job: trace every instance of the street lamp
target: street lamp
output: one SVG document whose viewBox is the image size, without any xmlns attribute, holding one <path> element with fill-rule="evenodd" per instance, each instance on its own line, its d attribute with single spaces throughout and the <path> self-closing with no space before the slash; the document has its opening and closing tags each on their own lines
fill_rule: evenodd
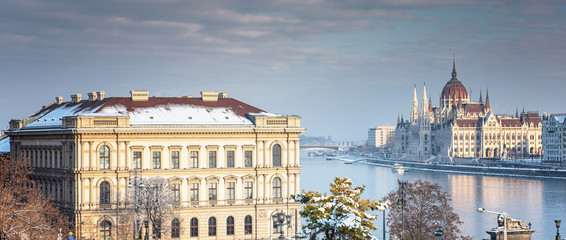
<svg viewBox="0 0 566 240">
<path fill-rule="evenodd" d="M 292 215 L 287 215 L 282 211 L 278 213 L 272 215 L 273 223 L 276 229 L 279 228 L 280 228 L 280 234 L 279 239 L 285 239 L 283 227 L 286 225 L 290 225 L 291 223 Z"/>
<path fill-rule="evenodd" d="M 507 228 L 506 221 L 509 216 L 507 213 L 503 212 L 498 212 L 486 210 L 485 208 L 479 208 L 476 210 L 480 213 L 486 212 L 487 213 L 498 214 L 498 222 L 502 217 L 503 219 L 503 228 L 504 226 L 503 232 L 504 236 L 504 240 L 507 240 Z"/>
<path fill-rule="evenodd" d="M 444 231 L 442 227 L 438 227 L 435 232 L 434 235 L 435 233 L 435 239 L 437 240 L 441 240 L 443 239 Z"/>
<path fill-rule="evenodd" d="M 556 240 L 560 240 L 561 238 L 559 232 L 559 231 L 561 220 L 553 220 L 555 221 L 555 225 L 557 229 L 556 237 L 555 238 Z"/>
</svg>

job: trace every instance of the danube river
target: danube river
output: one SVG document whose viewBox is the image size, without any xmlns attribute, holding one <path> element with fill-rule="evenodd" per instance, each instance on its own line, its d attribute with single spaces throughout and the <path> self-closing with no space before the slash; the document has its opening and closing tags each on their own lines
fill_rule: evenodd
<svg viewBox="0 0 566 240">
<path fill-rule="evenodd" d="M 365 198 L 380 199 L 397 187 L 397 180 L 412 181 L 417 178 L 437 183 L 442 186 L 442 190 L 449 193 L 452 198 L 452 205 L 455 211 L 464 223 L 460 227 L 463 234 L 472 236 L 476 239 L 487 239 L 488 235 L 485 231 L 495 227 L 497 214 L 479 213 L 475 209 L 482 207 L 487 210 L 506 212 L 513 218 L 532 223 L 532 228 L 536 230 L 531 239 L 554 239 L 556 232 L 554 220 L 559 219 L 566 223 L 566 179 L 525 178 L 521 177 L 498 177 L 438 172 L 410 169 L 402 175 L 394 172 L 388 167 L 376 166 L 359 163 L 347 164 L 339 160 L 326 160 L 322 157 L 309 157 L 304 150 L 301 154 L 302 171 L 301 176 L 301 186 L 303 190 L 313 190 L 321 192 L 328 192 L 330 182 L 337 176 L 351 178 L 355 186 L 366 184 Z M 382 214 L 375 223 L 380 229 L 373 234 L 382 239 Z M 562 227 L 562 237 L 566 236 L 566 228 Z"/>
</svg>

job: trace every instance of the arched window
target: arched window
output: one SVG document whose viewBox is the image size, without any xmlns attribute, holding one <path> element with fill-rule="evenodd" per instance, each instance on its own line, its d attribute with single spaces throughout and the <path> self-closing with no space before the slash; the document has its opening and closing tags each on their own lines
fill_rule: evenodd
<svg viewBox="0 0 566 240">
<path fill-rule="evenodd" d="M 110 150 L 108 146 L 102 146 L 100 149 L 99 155 L 100 169 L 109 169 L 110 167 Z"/>
<path fill-rule="evenodd" d="M 272 183 L 273 193 L 273 198 L 280 198 L 282 197 L 281 190 L 281 179 L 279 177 L 275 177 L 277 178 L 274 178 Z"/>
<path fill-rule="evenodd" d="M 208 235 L 211 236 L 216 236 L 216 221 L 215 217 L 210 217 L 208 223 Z"/>
<path fill-rule="evenodd" d="M 103 181 L 100 185 L 100 192 L 99 190 L 100 198 L 100 204 L 110 204 L 110 185 L 107 181 Z"/>
<path fill-rule="evenodd" d="M 100 240 L 107 240 L 109 236 L 110 237 L 111 237 L 111 233 L 112 225 L 108 220 L 105 220 L 101 222 L 100 227 Z"/>
<path fill-rule="evenodd" d="M 191 237 L 194 237 L 198 236 L 198 219 L 196 218 L 192 218 L 190 222 L 190 233 Z"/>
<path fill-rule="evenodd" d="M 244 232 L 246 234 L 252 234 L 252 217 L 249 215 L 245 217 Z"/>
<path fill-rule="evenodd" d="M 172 220 L 171 225 L 171 238 L 179 238 L 180 236 L 180 223 L 178 219 L 176 218 Z"/>
<path fill-rule="evenodd" d="M 161 231 L 162 233 L 161 224 L 161 220 L 157 218 L 153 224 L 152 234 L 158 239 L 161 239 Z"/>
<path fill-rule="evenodd" d="M 272 149 L 272 154 L 273 166 L 281 166 L 281 149 L 280 145 L 276 144 L 275 144 Z"/>
<path fill-rule="evenodd" d="M 231 216 L 229 216 L 226 221 L 226 226 L 227 226 L 226 230 L 226 234 L 229 235 L 234 235 L 234 218 Z"/>
</svg>

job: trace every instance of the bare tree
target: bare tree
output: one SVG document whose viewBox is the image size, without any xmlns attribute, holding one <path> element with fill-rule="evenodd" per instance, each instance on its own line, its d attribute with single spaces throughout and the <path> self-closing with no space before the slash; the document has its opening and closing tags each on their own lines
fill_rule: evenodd
<svg viewBox="0 0 566 240">
<path fill-rule="evenodd" d="M 27 165 L 28 161 L 24 159 L 15 160 L 7 156 L 0 156 L 0 239 L 57 239 L 59 232 L 68 230 L 64 223 L 64 218 L 58 209 L 51 204 L 50 200 L 44 197 L 37 187 L 34 187 L 34 182 L 30 180 L 29 176 L 33 170 Z"/>
<path fill-rule="evenodd" d="M 444 230 L 444 239 L 472 239 L 470 236 L 461 236 L 458 226 L 463 223 L 455 212 L 450 204 L 450 196 L 445 192 L 441 191 L 441 187 L 438 184 L 418 179 L 412 183 L 408 182 L 399 182 L 399 188 L 389 193 L 384 199 L 392 202 L 387 218 L 388 225 L 392 236 L 397 236 L 403 239 L 413 240 L 424 239 L 435 239 L 434 232 L 440 227 Z"/>
<path fill-rule="evenodd" d="M 141 235 L 145 234 L 142 229 L 146 220 L 150 229 L 149 235 L 157 239 L 160 239 L 162 234 L 166 233 L 170 228 L 170 222 L 175 216 L 173 210 L 176 206 L 173 194 L 170 187 L 169 183 L 166 179 L 159 177 L 137 179 L 134 184 L 130 179 L 130 186 L 126 195 L 129 206 L 129 211 L 132 216 L 131 220 L 132 224 L 136 228 L 133 232 L 138 231 Z"/>
</svg>

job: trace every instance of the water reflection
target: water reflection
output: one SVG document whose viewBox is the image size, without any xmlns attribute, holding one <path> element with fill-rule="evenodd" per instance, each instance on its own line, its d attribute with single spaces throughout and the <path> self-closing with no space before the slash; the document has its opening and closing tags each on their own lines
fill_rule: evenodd
<svg viewBox="0 0 566 240">
<path fill-rule="evenodd" d="M 545 179 L 467 175 L 427 171 L 412 169 L 402 175 L 393 172 L 391 168 L 361 164 L 345 164 L 338 160 L 327 161 L 322 158 L 308 157 L 304 154 L 300 156 L 302 165 L 301 188 L 307 190 L 314 190 L 328 193 L 329 184 L 335 176 L 348 177 L 352 179 L 355 185 L 366 185 L 365 198 L 380 199 L 395 188 L 398 179 L 411 181 L 417 178 L 438 183 L 447 192 L 451 195 L 454 211 L 459 214 L 464 223 L 461 227 L 462 232 L 477 239 L 487 238 L 488 236 L 485 232 L 496 225 L 496 215 L 476 213 L 476 209 L 480 207 L 495 211 L 507 212 L 513 218 L 531 222 L 533 227 L 536 231 L 533 235 L 533 239 L 553 239 L 556 229 L 554 225 L 554 219 L 561 219 L 566 222 L 566 180 L 556 179 Z M 381 215 L 375 224 L 381 228 L 373 233 L 381 239 L 382 235 L 381 229 L 382 220 Z"/>
</svg>

